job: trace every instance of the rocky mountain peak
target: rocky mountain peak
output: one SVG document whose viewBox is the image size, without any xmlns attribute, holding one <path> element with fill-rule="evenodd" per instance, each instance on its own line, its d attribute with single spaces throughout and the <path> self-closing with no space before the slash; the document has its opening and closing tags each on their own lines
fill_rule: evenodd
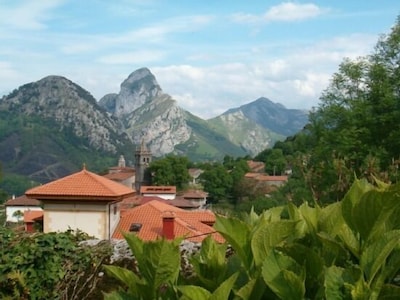
<svg viewBox="0 0 400 300">
<path fill-rule="evenodd" d="M 155 77 L 148 68 L 142 68 L 135 71 L 129 75 L 127 79 L 122 82 L 120 91 L 115 100 L 115 108 L 114 115 L 119 116 L 126 115 L 132 112 L 146 103 L 151 101 L 155 98 L 162 95 L 163 93 L 161 88 L 157 82 Z"/>
</svg>

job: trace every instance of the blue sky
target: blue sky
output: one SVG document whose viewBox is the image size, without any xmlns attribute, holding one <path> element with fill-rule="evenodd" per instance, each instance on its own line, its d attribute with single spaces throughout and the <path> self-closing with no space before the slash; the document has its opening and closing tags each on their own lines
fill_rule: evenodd
<svg viewBox="0 0 400 300">
<path fill-rule="evenodd" d="M 64 76 L 85 88 L 98 100 L 107 93 L 118 93 L 121 82 L 138 68 L 148 67 L 156 77 L 163 91 L 174 97 L 180 106 L 201 117 L 208 118 L 261 97 L 266 97 L 289 108 L 309 109 L 319 104 L 319 97 L 345 57 L 354 59 L 371 53 L 380 35 L 388 33 L 400 12 L 400 3 L 396 0 L 277 1 L 193 0 L 182 1 L 164 0 L 72 0 L 0 0 L 0 96 L 5 95 L 22 84 L 39 80 L 48 75 L 59 75 Z"/>
</svg>

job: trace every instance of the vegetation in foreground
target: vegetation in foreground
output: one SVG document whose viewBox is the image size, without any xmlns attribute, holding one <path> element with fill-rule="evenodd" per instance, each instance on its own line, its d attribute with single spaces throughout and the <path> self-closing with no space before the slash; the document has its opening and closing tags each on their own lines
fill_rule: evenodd
<svg viewBox="0 0 400 300">
<path fill-rule="evenodd" d="M 103 291 L 104 299 L 400 299 L 400 272 L 400 184 L 389 185 L 377 180 L 372 184 L 364 179 L 357 179 L 341 201 L 321 207 L 316 203 L 304 203 L 298 207 L 290 203 L 267 210 L 260 214 L 252 211 L 241 218 L 218 216 L 214 227 L 227 241 L 223 244 L 218 244 L 209 237 L 204 240 L 199 251 L 189 258 L 190 267 L 182 268 L 182 258 L 179 246 L 181 239 L 144 242 L 131 233 L 125 236 L 135 258 L 124 267 L 113 265 L 104 266 L 111 254 L 109 244 L 103 244 L 93 247 L 80 245 L 79 241 L 87 236 L 70 232 L 28 235 L 1 229 L 0 266 L 0 295 L 2 299 L 95 299 L 100 297 L 99 290 Z M 106 274 L 102 277 L 97 276 L 105 270 Z"/>
</svg>

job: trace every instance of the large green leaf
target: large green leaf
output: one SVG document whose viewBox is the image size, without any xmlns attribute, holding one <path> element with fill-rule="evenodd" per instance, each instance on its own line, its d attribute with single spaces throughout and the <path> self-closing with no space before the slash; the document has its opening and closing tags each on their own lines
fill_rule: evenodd
<svg viewBox="0 0 400 300">
<path fill-rule="evenodd" d="M 236 280 L 238 276 L 238 273 L 235 273 L 219 285 L 219 287 L 212 293 L 206 289 L 202 287 L 190 285 L 182 286 L 178 286 L 178 290 L 182 293 L 182 297 L 179 299 L 186 300 L 224 300 L 228 300 Z"/>
<path fill-rule="evenodd" d="M 295 227 L 297 222 L 293 221 L 285 220 L 269 223 L 265 223 L 259 226 L 255 231 L 252 238 L 251 242 L 251 246 L 253 253 L 254 259 L 256 266 L 261 266 L 265 259 L 273 248 L 278 245 L 294 232 Z"/>
<path fill-rule="evenodd" d="M 318 248 L 319 254 L 324 261 L 325 266 L 330 266 L 334 263 L 338 265 L 344 265 L 349 258 L 349 252 L 345 249 L 343 244 L 325 232 L 319 232 L 317 235 L 322 245 Z"/>
<path fill-rule="evenodd" d="M 104 300 L 132 300 L 141 299 L 140 295 L 136 295 L 136 296 L 126 293 L 122 291 L 114 291 L 110 293 L 103 293 Z"/>
<path fill-rule="evenodd" d="M 366 181 L 368 180 L 362 179 L 356 179 L 349 190 L 346 194 L 342 201 L 342 214 L 345 221 L 349 226 L 352 230 L 357 231 L 357 227 L 354 221 L 354 207 L 361 201 L 361 197 L 367 192 L 373 189 L 373 186 Z"/>
<path fill-rule="evenodd" d="M 304 221 L 306 225 L 303 230 L 305 231 L 301 233 L 307 234 L 311 232 L 314 236 L 318 230 L 318 222 L 320 210 L 319 206 L 314 207 L 310 207 L 307 202 L 304 202 L 298 209 L 298 210 L 300 214 L 300 218 Z"/>
<path fill-rule="evenodd" d="M 206 300 L 210 298 L 211 294 L 212 293 L 202 287 L 191 285 L 187 285 L 183 286 L 178 286 L 179 293 L 180 291 L 182 295 L 180 298 L 182 300 Z"/>
<path fill-rule="evenodd" d="M 216 215 L 216 222 L 213 227 L 218 231 L 233 248 L 237 254 L 240 258 L 246 269 L 250 270 L 253 260 L 251 249 L 251 229 L 249 225 L 242 221 L 238 219 L 232 218 L 227 218 L 222 216 Z"/>
<path fill-rule="evenodd" d="M 235 293 L 235 294 L 239 299 L 246 300 L 250 299 L 254 300 L 263 299 L 264 293 L 267 287 L 264 281 L 261 276 L 257 276 L 259 277 L 250 280 Z"/>
<path fill-rule="evenodd" d="M 262 269 L 262 275 L 264 280 L 271 290 L 281 299 L 303 299 L 305 294 L 305 287 L 304 283 L 305 279 L 304 270 L 295 260 L 277 251 L 271 251 L 264 261 Z"/>
<path fill-rule="evenodd" d="M 335 237 L 340 229 L 340 228 L 345 222 L 342 213 L 342 202 L 335 202 L 320 209 L 318 217 L 318 225 L 319 231 L 325 232 L 333 237 Z"/>
<path fill-rule="evenodd" d="M 269 209 L 264 211 L 261 216 L 261 217 L 266 219 L 271 222 L 275 222 L 281 220 L 281 216 L 283 211 L 285 208 L 285 206 L 276 206 L 278 207 L 273 207 Z"/>
<path fill-rule="evenodd" d="M 331 266 L 325 269 L 324 285 L 325 293 L 325 299 L 368 299 L 368 288 L 366 284 L 362 278 L 362 274 L 360 270 L 357 266 L 348 266 L 344 268 L 336 266 Z"/>
<path fill-rule="evenodd" d="M 382 289 L 380 294 L 379 295 L 379 299 L 382 300 L 396 300 L 400 299 L 400 287 L 396 285 L 385 284 Z"/>
<path fill-rule="evenodd" d="M 108 265 L 103 267 L 105 268 L 107 274 L 117 279 L 122 283 L 128 288 L 128 292 L 133 295 L 135 294 L 139 294 L 139 285 L 145 284 L 143 283 L 145 282 L 136 275 L 136 274 L 131 271 L 127 269 L 116 266 Z"/>
<path fill-rule="evenodd" d="M 324 282 L 325 294 L 325 298 L 331 300 L 336 300 L 334 299 L 340 300 L 344 299 L 344 282 L 343 275 L 344 269 L 336 266 L 331 266 L 327 268 L 326 267 L 325 274 Z"/>
<path fill-rule="evenodd" d="M 179 245 L 182 239 L 177 239 L 170 241 L 165 239 L 161 239 L 156 241 L 145 242 L 139 239 L 136 235 L 130 234 L 125 234 L 124 236 L 138 264 L 139 271 L 145 283 L 140 286 L 142 292 L 146 294 L 149 297 L 155 297 L 160 291 L 160 287 L 176 282 L 179 274 L 180 260 L 180 254 Z"/>
<path fill-rule="evenodd" d="M 323 285 L 324 261 L 318 252 L 317 254 L 318 249 L 310 247 L 307 245 L 301 244 L 300 241 L 295 243 L 290 243 L 284 246 L 281 250 L 287 255 L 294 259 L 297 263 L 305 268 L 305 276 L 306 298 L 316 298 L 316 295 L 320 293 L 320 288 Z"/>
<path fill-rule="evenodd" d="M 237 279 L 239 274 L 235 273 L 227 279 L 214 291 L 209 299 L 212 300 L 228 300 L 234 285 Z"/>
<path fill-rule="evenodd" d="M 396 230 L 385 233 L 380 239 L 374 241 L 367 246 L 363 252 L 361 256 L 360 264 L 361 268 L 365 273 L 369 284 L 371 284 L 377 274 L 379 270 L 386 267 L 386 262 L 388 258 L 392 253 L 394 249 L 400 245 L 400 230 Z"/>
<path fill-rule="evenodd" d="M 212 291 L 216 289 L 225 279 L 228 267 L 226 261 L 226 244 L 218 244 L 210 235 L 207 238 L 203 240 L 200 251 L 195 255 L 191 258 L 191 262 L 194 269 L 196 275 L 203 285 L 207 290 Z"/>
<path fill-rule="evenodd" d="M 359 258 L 361 254 L 359 235 L 355 232 L 351 230 L 349 226 L 346 223 L 341 225 L 343 226 L 339 226 L 338 231 L 338 237 L 342 242 L 346 249 L 348 249 L 355 257 Z"/>
<path fill-rule="evenodd" d="M 158 291 L 160 287 L 168 283 L 176 283 L 179 273 L 181 255 L 180 255 L 179 244 L 175 241 L 169 241 L 165 239 L 162 239 L 155 242 L 148 242 L 144 244 L 143 251 L 144 258 L 141 265 L 139 265 L 140 272 L 154 291 Z"/>
<path fill-rule="evenodd" d="M 400 202 L 393 192 L 384 192 L 376 190 L 372 191 L 369 191 L 362 196 L 361 201 L 354 206 L 353 213 L 353 220 L 357 230 L 360 234 L 361 239 L 364 241 L 368 241 L 368 239 L 378 237 L 387 230 L 391 230 L 391 228 L 387 228 L 391 216 L 396 206 L 400 205 Z"/>
</svg>

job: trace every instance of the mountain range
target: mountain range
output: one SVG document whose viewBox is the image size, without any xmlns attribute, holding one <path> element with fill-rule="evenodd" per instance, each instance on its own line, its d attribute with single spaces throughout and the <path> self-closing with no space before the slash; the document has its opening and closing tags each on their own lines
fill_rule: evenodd
<svg viewBox="0 0 400 300">
<path fill-rule="evenodd" d="M 168 154 L 186 155 L 191 161 L 218 160 L 227 155 L 236 157 L 248 155 L 252 156 L 271 146 L 277 141 L 294 134 L 303 128 L 307 121 L 307 111 L 287 108 L 266 98 L 261 98 L 240 107 L 230 109 L 221 115 L 208 120 L 204 120 L 181 108 L 173 98 L 162 90 L 153 74 L 145 67 L 132 72 L 121 84 L 119 93 L 109 93 L 97 101 L 88 91 L 63 76 L 48 76 L 38 81 L 23 85 L 0 99 L 0 160 L 4 173 L 24 175 L 36 181 L 45 182 L 64 176 L 79 169 L 83 163 L 88 164 L 91 170 L 100 171 L 115 164 L 120 154 L 124 155 L 128 165 L 134 165 L 133 156 L 135 147 L 144 141 L 156 158 Z"/>
</svg>

